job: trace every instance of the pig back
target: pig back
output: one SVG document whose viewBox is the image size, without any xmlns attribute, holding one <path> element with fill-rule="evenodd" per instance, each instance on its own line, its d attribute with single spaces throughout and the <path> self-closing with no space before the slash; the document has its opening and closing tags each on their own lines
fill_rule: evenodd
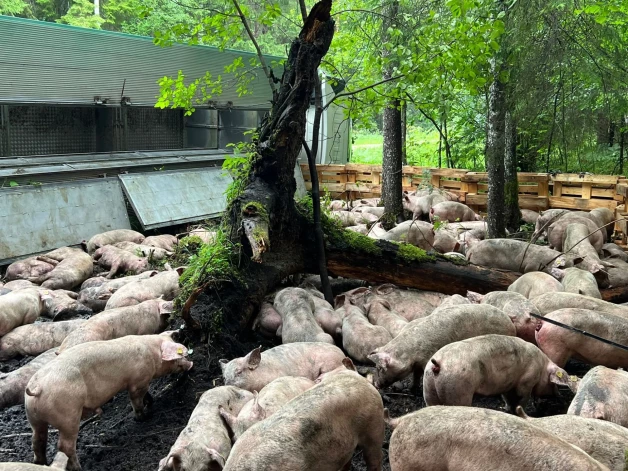
<svg viewBox="0 0 628 471">
<path fill-rule="evenodd" d="M 179 274 L 175 270 L 162 272 L 148 278 L 144 278 L 138 279 L 119 288 L 111 297 L 108 301 L 105 310 L 132 305 L 148 300 L 158 298 L 162 295 L 164 300 L 171 300 L 179 294 Z"/>
</svg>

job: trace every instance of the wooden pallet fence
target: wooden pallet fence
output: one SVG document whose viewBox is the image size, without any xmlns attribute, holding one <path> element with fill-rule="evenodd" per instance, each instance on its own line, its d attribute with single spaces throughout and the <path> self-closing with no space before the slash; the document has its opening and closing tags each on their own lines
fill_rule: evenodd
<svg viewBox="0 0 628 471">
<path fill-rule="evenodd" d="M 551 177 L 552 193 L 550 197 L 550 207 L 565 209 L 590 210 L 604 207 L 614 211 L 621 201 L 623 201 L 623 196 L 617 194 L 618 176 L 602 175 L 564 174 L 558 174 Z"/>
<path fill-rule="evenodd" d="M 529 173 L 520 172 L 518 175 L 519 191 L 519 204 L 522 209 L 528 209 L 536 211 L 541 211 L 549 208 L 549 178 L 547 174 Z M 488 179 L 488 174 L 485 172 L 469 172 L 461 178 L 467 185 L 466 204 L 476 211 L 484 211 L 487 205 Z"/>
</svg>

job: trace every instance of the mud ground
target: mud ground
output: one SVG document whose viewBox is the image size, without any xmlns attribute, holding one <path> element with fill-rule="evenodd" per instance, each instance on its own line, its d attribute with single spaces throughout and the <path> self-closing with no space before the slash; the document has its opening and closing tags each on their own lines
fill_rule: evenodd
<svg viewBox="0 0 628 471">
<path fill-rule="evenodd" d="M 269 348 L 274 345 L 267 340 L 252 333 L 243 338 L 221 338 L 203 342 L 182 338 L 183 343 L 194 350 L 190 358 L 195 362 L 191 372 L 155 380 L 149 390 L 154 400 L 151 417 L 143 423 L 134 420 L 129 400 L 125 392 L 117 395 L 103 407 L 104 413 L 100 418 L 83 422 L 78 442 L 78 455 L 84 471 L 156 471 L 160 460 L 165 456 L 185 425 L 201 394 L 212 387 L 222 385 L 221 371 L 218 360 L 222 358 L 232 358 L 244 355 L 257 346 Z M 25 416 L 24 407 L 19 405 L 0 412 L 0 462 L 11 461 L 32 461 L 30 428 Z M 422 395 L 414 396 L 409 389 L 409 380 L 382 391 L 384 406 L 388 408 L 392 417 L 397 417 L 425 406 Z M 562 398 L 544 398 L 539 400 L 536 412 L 529 404 L 526 410 L 530 416 L 545 416 L 565 413 L 572 398 L 570 391 L 561 389 Z M 474 406 L 499 409 L 504 405 L 499 397 L 477 397 L 474 401 Z M 12 371 L 26 362 L 30 358 L 20 358 L 0 363 L 0 372 Z M 572 361 L 566 368 L 569 373 L 583 376 L 591 366 Z M 48 459 L 52 460 L 56 450 L 57 433 L 52 429 L 49 436 Z M 353 458 L 353 470 L 366 470 L 360 451 Z M 384 447 L 384 471 L 390 470 L 387 453 L 390 431 L 387 431 Z"/>
</svg>

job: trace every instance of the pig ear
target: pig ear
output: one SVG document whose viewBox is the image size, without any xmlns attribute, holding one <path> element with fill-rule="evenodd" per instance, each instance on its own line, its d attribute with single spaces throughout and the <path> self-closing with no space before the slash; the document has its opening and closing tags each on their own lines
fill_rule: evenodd
<svg viewBox="0 0 628 471">
<path fill-rule="evenodd" d="M 178 267 L 174 270 L 179 274 L 180 277 L 186 269 L 188 267 L 183 267 L 183 266 L 182 267 Z"/>
<path fill-rule="evenodd" d="M 258 367 L 261 361 L 261 346 L 253 350 L 245 357 L 244 362 L 249 369 L 254 370 Z"/>
<path fill-rule="evenodd" d="M 264 409 L 259 403 L 259 396 L 257 391 L 254 391 L 254 397 L 253 402 L 252 411 L 254 415 L 262 420 L 266 418 L 266 413 Z"/>
<path fill-rule="evenodd" d="M 550 382 L 557 385 L 561 385 L 569 387 L 573 392 L 577 391 L 579 379 L 577 376 L 571 376 L 567 374 L 567 372 L 562 369 L 555 366 L 554 368 L 550 370 Z"/>
<path fill-rule="evenodd" d="M 481 303 L 481 302 L 485 296 L 485 295 L 471 291 L 467 291 L 467 298 L 472 303 L 477 304 Z"/>
<path fill-rule="evenodd" d="M 159 302 L 159 314 L 162 315 L 170 315 L 173 311 L 173 302 L 171 301 L 163 301 L 163 300 Z"/>
<path fill-rule="evenodd" d="M 404 200 L 408 202 L 410 202 L 410 199 L 408 195 L 406 194 L 404 194 Z"/>
<path fill-rule="evenodd" d="M 219 363 L 221 367 L 221 369 L 224 373 L 224 371 L 229 362 L 229 360 L 225 359 L 221 359 L 220 358 Z"/>
<path fill-rule="evenodd" d="M 336 309 L 343 307 L 346 301 L 346 295 L 342 294 L 341 295 L 337 295 L 334 300 L 334 305 Z"/>
<path fill-rule="evenodd" d="M 179 453 L 174 453 L 169 456 L 167 460 L 165 469 L 176 471 L 181 471 L 181 467 L 182 463 L 181 457 Z"/>
<path fill-rule="evenodd" d="M 374 352 L 368 355 L 368 359 L 372 361 L 376 366 L 384 368 L 388 367 L 391 361 L 391 358 L 389 354 L 382 352 Z"/>
<path fill-rule="evenodd" d="M 213 460 L 218 465 L 220 469 L 223 469 L 225 464 L 225 458 L 216 450 L 212 448 L 206 448 L 206 450 L 211 460 Z"/>
<path fill-rule="evenodd" d="M 184 358 L 187 350 L 182 344 L 178 344 L 173 342 L 164 342 L 161 347 L 161 357 L 163 361 L 171 361 Z"/>
<path fill-rule="evenodd" d="M 344 359 L 343 357 L 342 363 L 345 367 L 345 368 L 353 371 L 357 371 L 353 362 L 349 357 L 345 357 Z"/>
</svg>

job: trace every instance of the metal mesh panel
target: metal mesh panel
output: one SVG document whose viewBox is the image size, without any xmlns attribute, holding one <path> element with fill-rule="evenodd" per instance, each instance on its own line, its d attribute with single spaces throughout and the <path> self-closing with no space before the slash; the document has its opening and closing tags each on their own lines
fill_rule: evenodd
<svg viewBox="0 0 628 471">
<path fill-rule="evenodd" d="M 11 155 L 19 156 L 24 155 L 34 155 L 80 153 L 94 152 L 96 149 L 94 108 L 82 107 L 26 106 L 9 106 L 9 138 Z"/>
<path fill-rule="evenodd" d="M 171 149 L 183 148 L 183 112 L 180 110 L 164 110 L 153 108 L 127 108 L 127 150 L 148 150 Z"/>
</svg>

